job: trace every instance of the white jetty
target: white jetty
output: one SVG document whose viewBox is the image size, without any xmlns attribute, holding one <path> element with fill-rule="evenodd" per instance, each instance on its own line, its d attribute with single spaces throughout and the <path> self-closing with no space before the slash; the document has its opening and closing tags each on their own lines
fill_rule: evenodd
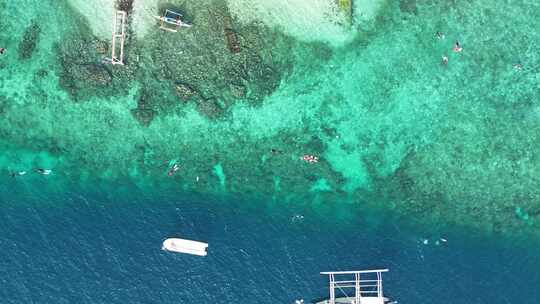
<svg viewBox="0 0 540 304">
<path fill-rule="evenodd" d="M 196 255 L 201 256 L 207 256 L 207 250 L 208 244 L 206 243 L 195 241 L 177 238 L 169 238 L 164 241 L 162 246 L 162 250 L 173 252 L 183 253 Z"/>
<path fill-rule="evenodd" d="M 124 65 L 124 47 L 126 35 L 126 31 L 127 13 L 124 11 L 116 10 L 114 14 L 113 21 L 113 27 L 111 47 L 111 58 L 105 58 L 105 61 L 114 65 Z"/>
<path fill-rule="evenodd" d="M 316 303 L 319 304 L 386 304 L 390 299 L 383 297 L 382 274 L 384 272 L 388 272 L 388 269 L 377 269 L 373 270 L 347 271 L 325 272 L 321 272 L 322 275 L 329 275 L 329 291 L 330 295 L 329 299 Z M 337 290 L 340 294 L 336 295 Z"/>
</svg>

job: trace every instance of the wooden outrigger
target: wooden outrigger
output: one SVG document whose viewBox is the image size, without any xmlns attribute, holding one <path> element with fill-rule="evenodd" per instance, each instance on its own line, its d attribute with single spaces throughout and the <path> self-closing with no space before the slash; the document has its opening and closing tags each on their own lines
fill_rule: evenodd
<svg viewBox="0 0 540 304">
<path fill-rule="evenodd" d="M 180 27 L 186 27 L 188 28 L 192 26 L 192 25 L 186 23 L 181 20 L 182 15 L 181 14 L 168 9 L 167 8 L 162 16 L 156 16 L 154 17 L 160 21 L 160 29 L 171 32 L 177 32 Z"/>
</svg>

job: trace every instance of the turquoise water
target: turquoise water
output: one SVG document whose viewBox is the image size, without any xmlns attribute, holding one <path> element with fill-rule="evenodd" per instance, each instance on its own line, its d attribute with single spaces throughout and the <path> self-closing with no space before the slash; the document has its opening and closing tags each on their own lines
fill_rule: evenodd
<svg viewBox="0 0 540 304">
<path fill-rule="evenodd" d="M 386 291 L 402 303 L 536 303 L 539 267 L 538 236 L 540 215 L 539 150 L 540 4 L 517 0 L 495 4 L 489 0 L 422 1 L 353 1 L 352 14 L 329 0 L 121 1 L 117 3 L 128 12 L 125 66 L 102 65 L 103 58 L 109 56 L 113 0 L 7 1 L 0 0 L 0 46 L 7 49 L 0 57 L 0 209 L 3 238 L 0 243 L 3 280 L 2 297 L 13 303 L 113 303 L 120 302 L 149 303 L 204 302 L 289 303 L 300 297 L 310 301 L 324 296 L 326 283 L 318 271 L 389 267 Z M 171 235 L 210 242 L 210 255 L 202 259 L 159 251 L 161 241 Z M 193 27 L 174 34 L 160 30 L 154 18 L 167 8 L 178 10 Z M 302 161 L 304 154 L 318 156 L 319 162 L 312 164 Z M 181 169 L 170 178 L 167 173 L 175 162 Z M 464 47 L 461 53 L 451 51 L 456 39 Z M 38 175 L 36 168 L 52 169 L 52 175 Z"/>
</svg>

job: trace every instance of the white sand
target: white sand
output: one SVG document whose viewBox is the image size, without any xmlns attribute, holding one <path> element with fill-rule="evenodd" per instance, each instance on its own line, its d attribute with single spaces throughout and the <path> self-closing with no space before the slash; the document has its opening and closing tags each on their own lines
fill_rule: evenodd
<svg viewBox="0 0 540 304">
<path fill-rule="evenodd" d="M 230 11 L 234 15 L 242 22 L 247 23 L 254 21 L 261 21 L 267 25 L 281 30 L 287 34 L 304 41 L 322 41 L 334 44 L 341 44 L 349 40 L 352 36 L 348 29 L 338 24 L 341 18 L 337 11 L 337 7 L 334 0 L 275 0 L 271 1 L 265 0 L 227 0 Z"/>
<path fill-rule="evenodd" d="M 227 0 L 230 11 L 241 21 L 246 23 L 254 21 L 262 21 L 267 25 L 279 29 L 288 34 L 298 39 L 305 41 L 319 41 L 326 42 L 335 46 L 339 46 L 353 38 L 357 30 L 355 26 L 348 28 L 341 25 L 343 16 L 339 14 L 334 0 Z M 355 23 L 362 25 L 374 19 L 382 5 L 386 0 L 353 0 L 353 10 Z"/>
<path fill-rule="evenodd" d="M 248 23 L 256 21 L 260 21 L 285 33 L 303 41 L 321 41 L 336 46 L 342 45 L 354 37 L 357 27 L 348 28 L 340 24 L 342 16 L 337 12 L 337 8 L 334 0 L 227 0 L 230 11 L 243 23 Z M 114 0 L 68 0 L 68 2 L 86 18 L 95 35 L 102 39 L 107 39 L 111 34 L 114 9 Z M 131 16 L 131 23 L 133 31 L 138 38 L 142 38 L 155 23 L 153 16 L 157 14 L 157 7 L 159 0 L 136 0 L 132 3 L 134 7 Z M 377 16 L 377 12 L 386 0 L 353 0 L 355 24 L 366 25 Z"/>
<path fill-rule="evenodd" d="M 69 4 L 74 8 L 78 10 L 80 14 L 86 17 L 87 21 L 95 35 L 102 39 L 110 37 L 112 32 L 112 23 L 114 11 L 114 0 L 68 0 Z"/>
<path fill-rule="evenodd" d="M 114 13 L 114 0 L 68 0 L 69 3 L 86 18 L 94 34 L 101 39 L 109 39 L 112 32 L 112 25 Z M 155 25 L 155 21 L 152 17 L 157 14 L 157 6 L 158 0 L 135 0 L 133 3 L 133 11 L 131 15 L 132 20 L 131 21 L 132 28 L 137 37 L 141 38 L 147 33 L 149 28 Z"/>
<path fill-rule="evenodd" d="M 157 26 L 157 22 L 154 16 L 162 14 L 158 12 L 158 0 L 135 0 L 133 3 L 132 21 L 131 25 L 134 32 L 138 38 L 142 38 L 146 34 L 148 33 L 150 28 Z"/>
</svg>

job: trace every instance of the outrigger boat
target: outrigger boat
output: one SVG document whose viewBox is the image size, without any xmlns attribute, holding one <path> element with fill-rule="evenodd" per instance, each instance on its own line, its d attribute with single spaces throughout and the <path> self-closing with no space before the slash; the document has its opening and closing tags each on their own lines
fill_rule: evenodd
<svg viewBox="0 0 540 304">
<path fill-rule="evenodd" d="M 183 27 L 191 27 L 192 25 L 185 23 L 181 20 L 182 15 L 179 13 L 166 9 L 166 10 L 163 15 L 164 16 L 153 16 L 160 21 L 161 21 L 161 25 L 160 28 L 167 31 L 173 32 L 177 32 L 178 28 Z"/>
<path fill-rule="evenodd" d="M 168 238 L 163 242 L 162 249 L 166 251 L 173 252 L 183 253 L 201 256 L 207 256 L 207 250 L 208 244 L 206 243 L 195 241 L 177 238 Z"/>
</svg>

